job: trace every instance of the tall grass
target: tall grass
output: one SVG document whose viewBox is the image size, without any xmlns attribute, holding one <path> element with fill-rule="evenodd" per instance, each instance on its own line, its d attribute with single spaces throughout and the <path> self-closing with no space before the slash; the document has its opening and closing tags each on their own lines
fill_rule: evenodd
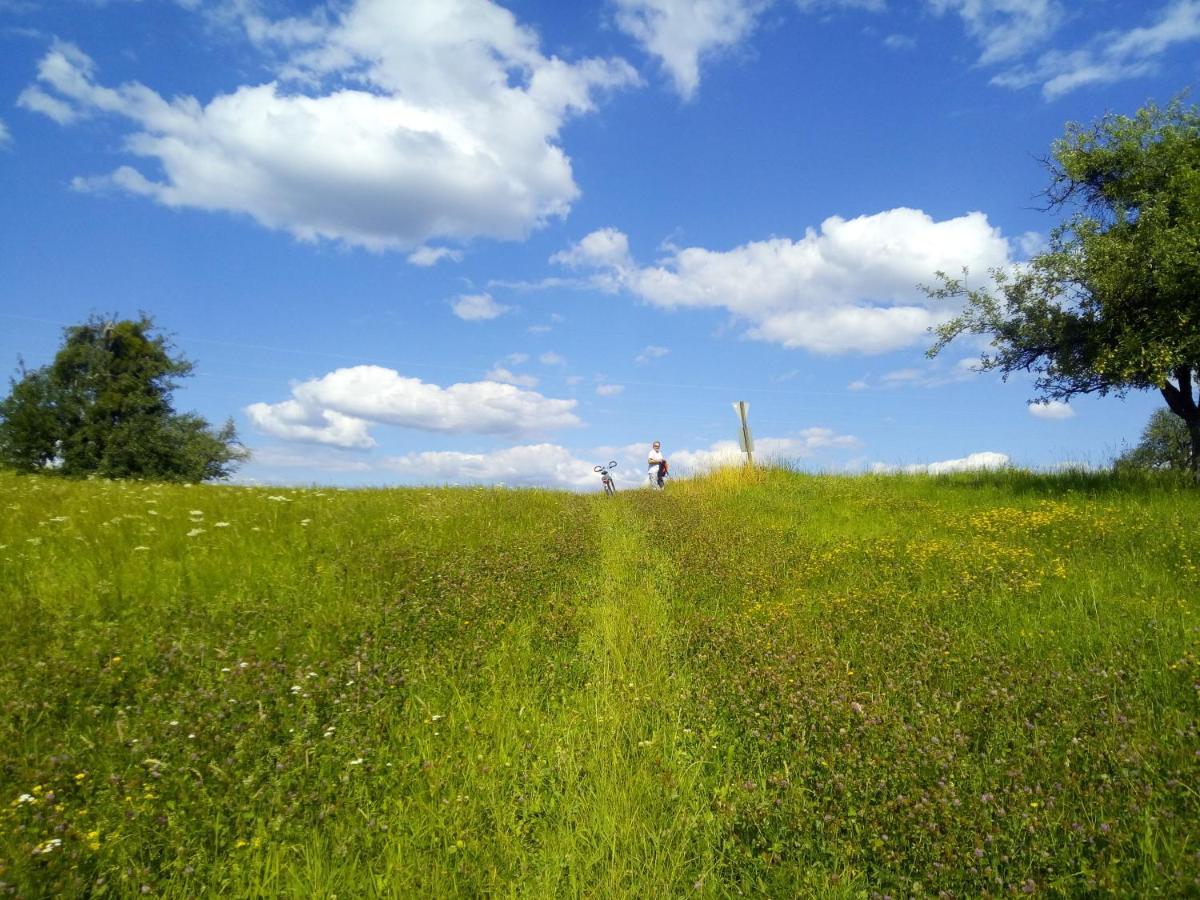
<svg viewBox="0 0 1200 900">
<path fill-rule="evenodd" d="M 1200 754 L 1200 496 L 1177 482 L 1086 473 L 843 478 L 733 471 L 614 498 L 497 490 L 288 491 L 0 477 L 0 892 L 28 896 L 478 896 L 861 896 L 1051 894 L 1181 895 L 1200 891 Z"/>
</svg>

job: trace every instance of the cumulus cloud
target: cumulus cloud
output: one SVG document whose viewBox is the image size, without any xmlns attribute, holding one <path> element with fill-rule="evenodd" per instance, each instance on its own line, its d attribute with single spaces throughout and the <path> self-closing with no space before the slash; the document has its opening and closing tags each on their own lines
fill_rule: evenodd
<svg viewBox="0 0 1200 900">
<path fill-rule="evenodd" d="M 931 282 L 936 271 L 958 271 L 964 264 L 976 273 L 1010 264 L 1010 244 L 980 211 L 939 222 L 920 210 L 899 208 L 848 220 L 834 215 L 799 239 L 777 238 L 752 242 L 724 251 L 701 248 L 668 248 L 667 257 L 654 266 L 639 266 L 629 257 L 626 236 L 612 228 L 593 233 L 554 258 L 580 268 L 590 265 L 600 273 L 595 286 L 613 291 L 624 289 L 653 305 L 668 308 L 711 308 L 727 310 L 746 324 L 749 337 L 828 354 L 848 352 L 878 353 L 896 349 L 924 339 L 929 328 L 946 319 L 949 310 L 933 306 L 916 285 Z"/>
<path fill-rule="evenodd" d="M 404 477 L 438 483 L 459 483 L 468 482 L 530 487 L 544 487 L 577 490 L 596 488 L 600 480 L 593 470 L 593 464 L 577 458 L 563 446 L 545 443 L 506 448 L 484 453 L 469 453 L 446 451 L 413 453 L 384 460 L 383 467 Z"/>
<path fill-rule="evenodd" d="M 601 383 L 596 388 L 596 394 L 603 397 L 608 397 L 620 395 L 624 390 L 624 386 L 619 384 Z"/>
<path fill-rule="evenodd" d="M 273 437 L 350 448 L 370 448 L 376 444 L 368 429 L 374 424 L 445 433 L 512 434 L 549 431 L 582 424 L 573 412 L 576 401 L 547 398 L 536 392 L 493 381 L 456 384 L 443 388 L 380 366 L 366 365 L 339 369 L 324 376 L 294 385 L 290 399 L 272 404 L 261 402 L 246 407 L 246 414 L 256 429 Z"/>
<path fill-rule="evenodd" d="M 552 351 L 548 351 L 539 355 L 539 360 L 543 365 L 552 366 L 566 366 L 566 359 L 561 355 Z"/>
<path fill-rule="evenodd" d="M 738 45 L 752 32 L 762 11 L 770 4 L 771 0 L 614 0 L 618 27 L 637 41 L 648 53 L 657 58 L 672 80 L 676 90 L 685 100 L 693 98 L 700 84 L 700 59 Z"/>
<path fill-rule="evenodd" d="M 1009 465 L 1010 459 L 1007 454 L 990 451 L 971 453 L 966 457 L 922 464 L 909 465 L 901 467 L 880 463 L 873 464 L 872 471 L 878 473 L 888 473 L 903 472 L 911 474 L 925 474 L 938 475 L 959 472 L 1005 468 Z"/>
<path fill-rule="evenodd" d="M 466 321 L 481 321 L 494 319 L 511 309 L 510 307 L 497 303 L 490 294 L 461 295 L 451 304 L 452 310 L 457 317 Z"/>
<path fill-rule="evenodd" d="M 753 438 L 756 462 L 783 462 L 807 458 L 822 450 L 837 449 L 851 449 L 861 446 L 861 442 L 856 436 L 839 434 L 832 429 L 821 427 L 811 427 L 791 437 L 771 437 Z M 717 441 L 707 448 L 695 450 L 674 450 L 668 454 L 672 472 L 681 474 L 696 473 L 726 466 L 744 464 L 746 457 L 735 440 Z"/>
<path fill-rule="evenodd" d="M 1126 31 L 1108 31 L 1095 36 L 1083 47 L 1072 51 L 1052 50 L 1043 53 L 1034 63 L 1015 66 L 993 77 L 993 84 L 1014 88 L 1024 88 L 1040 83 L 1044 98 L 1051 100 L 1085 86 L 1111 83 L 1150 74 L 1156 71 L 1160 56 L 1174 46 L 1200 40 L 1200 0 L 1176 0 L 1160 10 L 1153 23 Z"/>
<path fill-rule="evenodd" d="M 1060 420 L 1074 417 L 1076 414 L 1074 409 L 1067 403 L 1063 401 L 1052 400 L 1050 401 L 1030 403 L 1027 407 L 1031 415 L 1037 418 L 1051 420 Z"/>
<path fill-rule="evenodd" d="M 145 171 L 125 165 L 107 177 L 112 185 L 171 206 L 246 214 L 268 228 L 286 231 L 303 240 L 329 239 L 377 250 L 412 249 L 419 265 L 439 252 L 417 250 L 430 239 L 521 238 L 549 219 L 564 216 L 579 192 L 558 137 L 567 118 L 594 110 L 596 92 L 637 83 L 637 74 L 624 60 L 592 58 L 569 62 L 542 53 L 536 33 L 492 0 L 353 0 L 310 17 L 275 21 L 247 13 L 239 20 L 269 60 L 284 59 L 278 78 L 261 84 L 246 84 L 205 101 L 187 95 L 167 99 L 146 85 L 131 81 L 114 88 L 101 84 L 93 60 L 76 46 L 57 42 L 40 62 L 36 81 L 20 96 L 20 104 L 66 125 L 83 116 L 109 115 L 129 122 L 126 151 L 150 164 Z"/>
</svg>

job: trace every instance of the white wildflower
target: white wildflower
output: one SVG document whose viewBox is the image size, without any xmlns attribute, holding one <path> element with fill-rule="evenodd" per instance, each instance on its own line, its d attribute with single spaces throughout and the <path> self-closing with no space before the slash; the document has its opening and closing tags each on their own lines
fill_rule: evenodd
<svg viewBox="0 0 1200 900">
<path fill-rule="evenodd" d="M 363 764 L 364 760 L 363 758 L 359 758 L 350 761 L 348 765 L 355 766 Z"/>
<path fill-rule="evenodd" d="M 229 522 L 222 521 L 214 523 L 214 527 L 221 528 L 226 528 L 230 526 Z"/>
<path fill-rule="evenodd" d="M 133 548 L 133 551 L 136 552 L 148 551 L 149 547 L 144 545 L 140 545 Z"/>
<path fill-rule="evenodd" d="M 35 848 L 32 853 L 35 855 L 43 855 L 51 853 L 62 845 L 62 840 L 58 838 L 51 838 Z"/>
<path fill-rule="evenodd" d="M 27 793 L 22 793 L 16 800 L 16 805 L 22 805 L 36 803 L 36 799 L 31 795 Z"/>
<path fill-rule="evenodd" d="M 205 529 L 201 528 L 194 528 L 187 533 L 186 537 L 194 537 L 199 535 L 205 533 Z"/>
</svg>

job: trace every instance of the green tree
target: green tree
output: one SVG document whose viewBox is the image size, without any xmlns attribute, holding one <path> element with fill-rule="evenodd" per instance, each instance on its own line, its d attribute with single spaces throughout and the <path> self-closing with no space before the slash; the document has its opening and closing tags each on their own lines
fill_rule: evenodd
<svg viewBox="0 0 1200 900">
<path fill-rule="evenodd" d="M 989 286 L 967 287 L 966 274 L 958 280 L 939 272 L 940 288 L 926 288 L 931 297 L 965 300 L 962 312 L 937 330 L 938 339 L 928 354 L 933 357 L 960 334 L 990 335 L 993 348 L 982 358 L 982 368 L 1008 375 L 1019 370 L 1034 374 L 1037 399 L 1067 400 L 1076 394 L 1124 395 L 1131 390 L 1158 389 L 1171 413 L 1179 417 L 1189 434 L 1189 468 L 1200 477 L 1200 406 L 1195 392 L 1200 388 L 1200 111 L 1177 100 L 1163 109 L 1151 103 L 1131 117 L 1110 114 L 1089 126 L 1070 124 L 1046 161 L 1052 178 L 1046 193 L 1050 209 L 1069 213 L 1065 221 L 1053 231 L 1048 249 L 1011 271 L 992 271 Z"/>
<path fill-rule="evenodd" d="M 192 373 L 193 364 L 181 356 L 173 356 L 167 338 L 157 333 L 152 319 L 143 314 L 138 320 L 106 321 L 94 316 L 85 323 L 65 329 L 63 344 L 50 364 L 37 370 L 21 369 L 8 397 L 0 402 L 0 462 L 22 471 L 56 471 L 66 475 L 98 475 L 115 478 L 140 477 L 165 480 L 198 481 L 227 477 L 249 454 L 239 443 L 232 419 L 215 431 L 197 414 L 175 412 L 170 399 L 179 379 Z"/>
<path fill-rule="evenodd" d="M 1182 419 L 1166 409 L 1158 409 L 1152 413 L 1142 433 L 1138 444 L 1120 456 L 1116 462 L 1117 468 L 1162 469 L 1183 470 L 1188 468 L 1190 455 L 1190 438 L 1188 430 Z"/>
</svg>

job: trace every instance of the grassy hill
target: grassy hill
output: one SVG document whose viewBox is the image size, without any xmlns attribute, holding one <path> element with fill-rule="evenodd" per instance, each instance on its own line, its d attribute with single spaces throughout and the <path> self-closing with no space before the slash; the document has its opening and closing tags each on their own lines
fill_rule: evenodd
<svg viewBox="0 0 1200 900">
<path fill-rule="evenodd" d="M 1173 895 L 1200 893 L 1200 494 L 1168 484 L 1098 476 L 818 477 L 738 471 L 611 499 L 546 492 L 487 490 L 285 490 L 0 478 L 0 891 L 21 896 L 631 896 Z"/>
</svg>

